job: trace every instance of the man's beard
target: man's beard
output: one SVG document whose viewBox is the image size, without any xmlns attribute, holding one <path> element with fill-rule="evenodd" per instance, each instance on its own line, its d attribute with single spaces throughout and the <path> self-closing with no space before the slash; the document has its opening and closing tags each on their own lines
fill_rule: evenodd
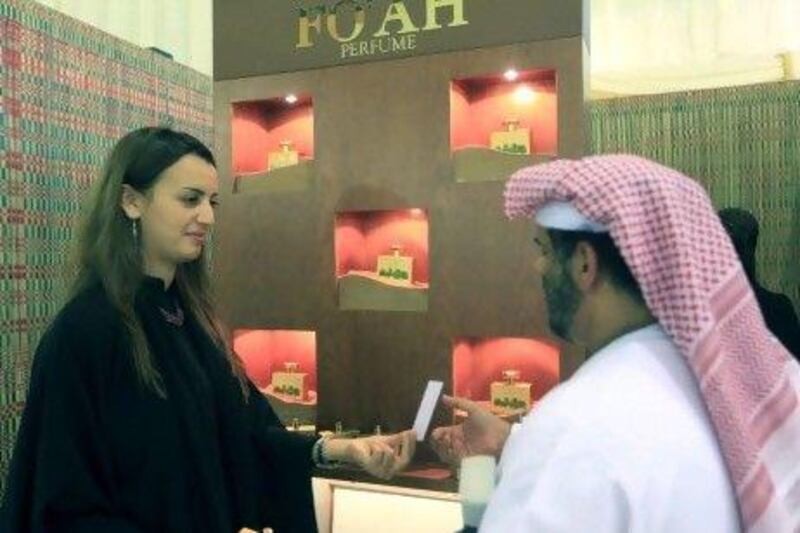
<svg viewBox="0 0 800 533">
<path fill-rule="evenodd" d="M 542 286 L 544 291 L 548 313 L 549 324 L 551 331 L 565 340 L 574 341 L 571 337 L 571 329 L 575 315 L 581 300 L 581 295 L 575 283 L 561 265 L 553 265 L 552 269 L 542 277 Z"/>
</svg>

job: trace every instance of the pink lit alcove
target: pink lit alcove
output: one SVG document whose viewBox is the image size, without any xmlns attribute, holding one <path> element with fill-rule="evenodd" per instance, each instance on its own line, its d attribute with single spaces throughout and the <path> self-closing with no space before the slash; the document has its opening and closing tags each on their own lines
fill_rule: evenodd
<svg viewBox="0 0 800 533">
<path fill-rule="evenodd" d="M 552 159 L 558 152 L 557 87 L 555 69 L 536 69 L 520 71 L 508 69 L 504 73 L 453 80 L 450 87 L 450 140 L 456 180 L 462 182 L 504 180 L 517 169 Z"/>
<path fill-rule="evenodd" d="M 314 124 L 313 103 L 310 96 L 289 94 L 284 96 L 262 100 L 237 102 L 232 103 L 231 144 L 235 192 L 279 191 L 284 190 L 304 190 L 308 188 L 313 177 L 314 141 Z"/>
<path fill-rule="evenodd" d="M 558 384 L 560 375 L 559 348 L 550 341 L 526 338 L 506 337 L 479 338 L 462 336 L 453 342 L 453 385 L 455 395 L 473 400 L 488 408 L 496 414 L 505 418 L 513 419 L 525 414 L 551 389 Z"/>
<path fill-rule="evenodd" d="M 278 416 L 287 428 L 304 429 L 316 425 L 317 389 L 316 333 L 312 331 L 292 330 L 238 329 L 233 333 L 233 348 L 243 362 L 247 376 L 267 398 Z"/>
<path fill-rule="evenodd" d="M 429 285 L 428 216 L 426 210 L 415 208 L 393 210 L 367 211 L 354 211 L 337 213 L 335 223 L 335 252 L 339 307 L 345 310 L 426 311 Z"/>
</svg>

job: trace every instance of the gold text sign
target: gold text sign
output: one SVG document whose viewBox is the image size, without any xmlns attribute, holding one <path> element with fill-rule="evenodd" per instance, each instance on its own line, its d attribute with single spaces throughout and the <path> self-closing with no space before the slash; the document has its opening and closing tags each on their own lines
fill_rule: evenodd
<svg viewBox="0 0 800 533">
<path fill-rule="evenodd" d="M 340 0 L 334 4 L 321 4 L 306 8 L 300 8 L 298 12 L 298 36 L 295 48 L 301 50 L 331 44 L 339 47 L 339 59 L 345 59 L 367 56 L 407 52 L 416 49 L 419 35 L 424 32 L 438 31 L 468 25 L 465 9 L 465 0 L 397 0 L 384 7 L 375 6 L 371 0 Z M 424 1 L 424 17 L 414 17 L 405 3 Z"/>
</svg>

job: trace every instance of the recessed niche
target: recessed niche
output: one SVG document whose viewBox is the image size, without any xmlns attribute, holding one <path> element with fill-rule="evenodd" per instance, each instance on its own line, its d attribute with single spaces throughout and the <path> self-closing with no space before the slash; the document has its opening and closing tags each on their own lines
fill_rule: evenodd
<svg viewBox="0 0 800 533">
<path fill-rule="evenodd" d="M 335 250 L 339 308 L 345 310 L 426 311 L 429 285 L 428 216 L 424 209 L 411 209 L 341 212 L 336 215 L 335 226 Z"/>
<path fill-rule="evenodd" d="M 535 69 L 520 71 L 509 69 L 505 73 L 452 80 L 450 87 L 450 140 L 456 180 L 462 182 L 506 180 L 517 169 L 554 158 L 558 151 L 557 89 L 555 69 Z"/>
<path fill-rule="evenodd" d="M 527 338 L 502 337 L 464 337 L 455 339 L 453 344 L 452 359 L 454 395 L 475 401 L 499 416 L 510 419 L 517 418 L 527 413 L 535 403 L 559 382 L 560 370 L 559 347 L 550 341 Z M 457 412 L 456 416 L 464 415 Z"/>
<path fill-rule="evenodd" d="M 316 333 L 312 331 L 292 330 L 240 329 L 234 331 L 232 346 L 243 362 L 247 376 L 267 398 L 279 418 L 288 428 L 305 429 L 313 429 L 316 423 L 317 395 Z"/>
<path fill-rule="evenodd" d="M 310 96 L 289 94 L 282 97 L 255 101 L 236 102 L 232 104 L 232 160 L 234 179 L 234 192 L 290 191 L 305 190 L 311 186 L 314 174 L 314 126 L 313 103 Z"/>
</svg>

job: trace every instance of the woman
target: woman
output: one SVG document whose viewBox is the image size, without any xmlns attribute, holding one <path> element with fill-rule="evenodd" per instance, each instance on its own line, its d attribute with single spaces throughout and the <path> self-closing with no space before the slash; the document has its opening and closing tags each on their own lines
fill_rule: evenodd
<svg viewBox="0 0 800 533">
<path fill-rule="evenodd" d="M 310 475 L 312 467 L 338 461 L 356 464 L 378 477 L 389 477 L 407 464 L 415 446 L 412 433 L 353 440 L 327 440 L 286 432 L 266 401 L 244 375 L 239 360 L 231 350 L 210 301 L 204 250 L 218 195 L 218 178 L 212 153 L 195 137 L 163 128 L 145 128 L 129 133 L 112 149 L 82 232 L 79 251 L 79 270 L 72 297 L 42 338 L 35 357 L 28 397 L 9 474 L 5 504 L 0 517 L 1 531 L 118 531 L 233 532 L 243 528 L 273 527 L 278 531 L 315 531 Z"/>
</svg>

